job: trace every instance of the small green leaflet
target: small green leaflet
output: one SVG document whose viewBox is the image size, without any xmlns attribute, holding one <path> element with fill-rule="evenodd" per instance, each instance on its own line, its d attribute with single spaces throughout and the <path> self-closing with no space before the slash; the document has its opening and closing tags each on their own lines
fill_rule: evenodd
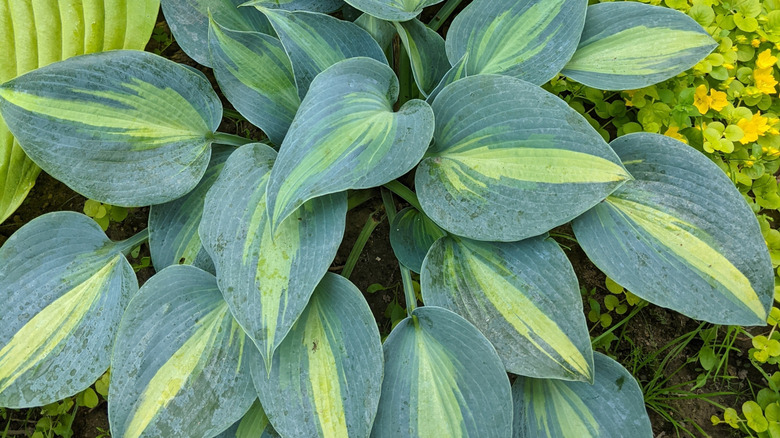
<svg viewBox="0 0 780 438">
<path fill-rule="evenodd" d="M 396 214 L 390 226 L 390 240 L 394 253 L 401 264 L 415 272 L 420 273 L 424 258 L 435 241 L 447 234 L 442 230 L 423 213 L 409 206 Z"/>
<path fill-rule="evenodd" d="M 673 309 L 690 317 L 718 324 L 741 325 L 764 325 L 773 299 L 774 287 L 772 266 L 760 228 L 754 214 L 728 177 L 704 155 L 682 143 L 661 135 L 641 133 L 618 138 L 611 144 L 635 179 L 628 182 L 595 208 L 575 220 L 572 225 L 578 241 L 591 260 L 611 278 L 635 294 L 657 305 Z"/>
<path fill-rule="evenodd" d="M 417 169 L 415 178 L 417 193 L 425 213 L 442 228 L 454 234 L 477 240 L 496 241 L 516 241 L 543 233 L 572 219 L 595 205 L 630 178 L 615 154 L 583 117 L 557 97 L 532 84 L 512 77 L 493 75 L 478 75 L 461 79 L 444 88 L 433 103 L 436 125 L 434 143 Z"/>
<path fill-rule="evenodd" d="M 276 155 L 274 150 L 264 144 L 250 144 L 241 147 L 231 155 L 217 181 L 208 192 L 199 231 L 202 242 L 215 264 L 220 289 L 236 318 L 259 349 L 267 364 L 271 361 L 273 353 L 303 311 L 312 293 L 334 258 L 344 233 L 347 207 L 346 194 L 340 193 L 311 200 L 295 211 L 272 232 L 266 208 L 266 186 Z"/>
<path fill-rule="evenodd" d="M 394 113 L 392 104 L 397 100 L 399 89 L 398 80 L 390 67 L 383 63 L 369 58 L 353 58 L 339 62 L 317 76 L 301 106 L 280 149 L 279 157 L 273 168 L 268 185 L 268 207 L 274 229 L 308 199 L 345 190 L 376 187 L 403 175 L 412 169 L 421 159 L 431 140 L 434 128 L 433 112 L 428 104 L 420 100 L 410 100 Z"/>
<path fill-rule="evenodd" d="M 410 20 L 414 18 L 422 12 L 423 8 L 440 3 L 442 0 L 344 0 L 350 5 L 361 11 L 383 20 L 400 22 Z"/>
<path fill-rule="evenodd" d="M 373 438 L 452 437 L 490 438 L 497 437 L 507 438 L 511 437 L 512 403 L 509 381 L 501 360 L 488 340 L 470 323 L 456 314 L 438 307 L 426 306 L 414 310 L 412 316 L 401 321 L 384 342 L 385 372 L 378 412 L 371 435 Z"/>
<path fill-rule="evenodd" d="M 111 363 L 112 374 L 109 389 L 109 419 L 112 435 L 126 438 L 192 436 L 213 436 L 229 427 L 246 413 L 256 398 L 252 385 L 248 364 L 259 359 L 257 352 L 231 314 L 217 287 L 216 279 L 212 275 L 192 266 L 171 266 L 161 271 L 147 281 L 130 303 L 119 327 Z"/>
<path fill-rule="evenodd" d="M 684 13 L 668 8 L 648 5 L 636 2 L 613 2 L 596 4 L 589 7 L 583 32 L 577 51 L 561 73 L 574 80 L 591 87 L 613 90 L 626 90 L 642 88 L 670 78 L 690 68 L 710 53 L 717 45 L 707 31 Z"/>
<path fill-rule="evenodd" d="M 329 13 L 336 11 L 344 5 L 343 0 L 252 0 L 241 5 L 244 6 L 250 6 L 263 7 L 271 9 L 275 8 L 292 11 L 303 11 Z"/>
<path fill-rule="evenodd" d="M 450 236 L 438 240 L 430 249 L 423 265 L 420 282 L 424 302 L 428 305 L 444 307 L 462 315 L 477 327 L 495 347 L 508 372 L 527 376 L 591 382 L 593 375 L 592 351 L 576 275 L 564 253 L 552 239 L 542 236 L 511 243 L 478 242 Z"/>
<path fill-rule="evenodd" d="M 588 0 L 474 0 L 454 20 L 447 34 L 446 49 L 450 63 L 454 65 L 466 56 L 465 70 L 468 75 L 485 74 L 500 74 L 519 78 L 540 86 L 556 76 L 574 54 L 584 24 Z"/>
<path fill-rule="evenodd" d="M 379 401 L 383 370 L 383 357 L 380 336 L 370 308 L 359 290 L 345 278 L 328 272 L 316 288 L 305 310 L 274 354 L 270 372 L 260 361 L 252 364 L 252 375 L 264 408 L 275 428 L 286 438 L 307 438 L 368 437 Z"/>
<path fill-rule="evenodd" d="M 183 196 L 196 186 L 208 166 L 211 142 L 222 117 L 222 104 L 205 76 L 187 67 L 150 53 L 122 50 L 76 57 L 35 70 L 0 86 L 0 113 L 28 155 L 48 173 L 86 197 L 118 206 L 140 206 L 164 203 Z"/>
<path fill-rule="evenodd" d="M 514 405 L 514 438 L 652 438 L 653 432 L 644 403 L 642 391 L 633 376 L 617 362 L 600 353 L 594 353 L 595 379 L 593 384 L 581 382 L 569 382 L 552 379 L 539 379 L 519 377 L 512 386 Z"/>
<path fill-rule="evenodd" d="M 450 69 L 445 50 L 445 41 L 439 34 L 426 26 L 416 18 L 402 23 L 394 22 L 395 26 L 402 41 L 406 52 L 410 60 L 415 81 L 423 94 L 427 96 L 434 90 L 441 80 Z"/>
<path fill-rule="evenodd" d="M 85 215 L 69 212 L 57 212 L 44 215 L 29 222 L 10 237 L 0 249 L 0 290 L 5 309 L 0 327 L 0 406 L 18 408 L 46 405 L 75 394 L 87 388 L 103 374 L 108 367 L 114 335 L 127 303 L 138 288 L 136 277 L 122 251 L 131 249 L 109 240 L 97 224 Z"/>
<path fill-rule="evenodd" d="M 271 425 L 259 401 L 257 399 L 252 406 L 242 419 L 237 422 L 227 430 L 214 438 L 279 438 L 278 434 Z"/>
</svg>

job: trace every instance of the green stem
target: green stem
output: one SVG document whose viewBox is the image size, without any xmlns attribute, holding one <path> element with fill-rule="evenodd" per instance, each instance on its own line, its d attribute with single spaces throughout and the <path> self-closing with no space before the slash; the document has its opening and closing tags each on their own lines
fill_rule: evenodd
<svg viewBox="0 0 780 438">
<path fill-rule="evenodd" d="M 435 31 L 439 31 L 438 30 L 454 11 L 458 7 L 462 0 L 449 0 L 442 7 L 438 12 L 434 18 L 429 22 L 428 27 Z"/>
<path fill-rule="evenodd" d="M 388 189 L 406 201 L 419 211 L 423 211 L 416 194 L 410 189 L 398 181 L 395 180 L 383 185 Z"/>
<path fill-rule="evenodd" d="M 232 119 L 236 120 L 247 121 L 246 118 L 237 111 L 232 109 L 225 108 L 224 110 L 223 108 L 223 116 Z"/>
<path fill-rule="evenodd" d="M 350 211 L 366 202 L 374 197 L 375 194 L 373 189 L 368 189 L 364 190 L 354 190 L 349 192 L 348 197 L 348 211 Z"/>
<path fill-rule="evenodd" d="M 591 345 L 595 345 L 601 340 L 609 334 L 613 332 L 620 327 L 626 323 L 632 318 L 643 308 L 647 305 L 646 301 L 641 303 L 638 303 L 626 317 L 606 331 L 591 341 Z"/>
<path fill-rule="evenodd" d="M 387 216 L 390 223 L 392 223 L 397 213 L 395 206 L 395 202 L 392 194 L 389 190 L 384 187 L 380 187 L 380 191 Z"/>
<path fill-rule="evenodd" d="M 399 263 L 406 302 L 406 308 L 408 316 L 412 317 L 412 312 L 416 309 L 417 305 L 417 300 L 412 281 L 411 272 L 408 268 Z"/>
<path fill-rule="evenodd" d="M 213 139 L 214 143 L 230 146 L 234 146 L 239 147 L 254 142 L 254 140 L 248 139 L 237 135 L 220 132 L 218 132 L 213 135 Z"/>
<path fill-rule="evenodd" d="M 348 257 L 341 275 L 348 279 L 354 269 L 358 259 L 374 229 L 378 226 L 381 221 L 374 216 L 378 213 L 375 210 L 369 217 L 359 235 Z"/>
<path fill-rule="evenodd" d="M 115 243 L 116 246 L 127 258 L 133 249 L 142 243 L 148 240 L 149 236 L 149 232 L 148 229 L 145 229 L 131 237 L 125 240 L 121 241 Z"/>
</svg>

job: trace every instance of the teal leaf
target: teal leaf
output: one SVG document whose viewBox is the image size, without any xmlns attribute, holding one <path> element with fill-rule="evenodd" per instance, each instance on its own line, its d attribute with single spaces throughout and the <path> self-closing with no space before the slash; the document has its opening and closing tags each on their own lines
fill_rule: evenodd
<svg viewBox="0 0 780 438">
<path fill-rule="evenodd" d="M 402 23 L 396 22 L 394 23 L 411 63 L 413 75 L 416 83 L 425 96 L 429 95 L 451 68 L 446 55 L 444 39 L 436 32 L 426 26 L 416 18 Z"/>
<path fill-rule="evenodd" d="M 648 438 L 654 436 L 645 406 L 642 391 L 633 376 L 617 362 L 600 353 L 594 353 L 595 379 L 593 384 L 549 379 L 539 379 L 519 377 L 512 386 L 514 405 L 514 438 L 581 438 L 586 437 L 619 438 L 623 437 Z"/>
<path fill-rule="evenodd" d="M 103 374 L 108 367 L 113 339 L 120 319 L 129 300 L 138 288 L 134 272 L 122 253 L 122 245 L 111 242 L 96 223 L 85 215 L 69 212 L 55 212 L 38 217 L 15 232 L 0 249 L 0 295 L 5 306 L 0 327 L 0 406 L 18 408 L 46 405 L 73 395 L 87 388 Z"/>
<path fill-rule="evenodd" d="M 574 80 L 591 87 L 613 90 L 625 90 L 642 88 L 670 78 L 692 67 L 711 52 L 717 45 L 710 35 L 695 21 L 684 13 L 669 8 L 653 6 L 634 2 L 599 3 L 589 7 L 583 32 L 577 51 L 561 73 Z"/>
<path fill-rule="evenodd" d="M 477 240 L 498 241 L 516 241 L 543 233 L 574 218 L 597 204 L 630 177 L 615 154 L 583 117 L 557 97 L 528 82 L 506 76 L 478 75 L 465 78 L 448 85 L 433 102 L 436 125 L 434 143 L 416 170 L 416 189 L 424 212 L 442 228 L 454 234 Z"/>
<path fill-rule="evenodd" d="M 282 145 L 268 184 L 268 208 L 274 228 L 308 199 L 345 190 L 376 187 L 399 177 L 411 170 L 420 160 L 428 146 L 434 130 L 433 112 L 428 104 L 419 100 L 409 100 L 397 112 L 393 112 L 393 104 L 398 97 L 399 85 L 395 74 L 387 65 L 369 58 L 353 58 L 338 63 L 319 75 L 314 81 Z"/>
<path fill-rule="evenodd" d="M 385 21 L 364 13 L 353 22 L 369 33 L 374 40 L 378 43 L 380 47 L 385 53 L 387 55 L 392 48 L 392 41 L 396 34 L 395 26 L 391 22 Z M 387 59 L 391 59 L 388 55 Z"/>
<path fill-rule="evenodd" d="M 245 3 L 241 6 L 251 6 L 262 7 L 272 9 L 281 9 L 291 11 L 303 11 L 329 13 L 336 11 L 344 5 L 343 0 L 253 0 Z"/>
<path fill-rule="evenodd" d="M 507 438 L 511 436 L 512 402 L 509 382 L 502 363 L 489 341 L 470 323 L 456 314 L 438 307 L 427 306 L 414 310 L 411 317 L 403 320 L 395 327 L 384 343 L 385 370 L 378 412 L 371 435 L 372 438 L 453 437 Z"/>
<path fill-rule="evenodd" d="M 109 419 L 112 435 L 127 438 L 189 436 L 212 436 L 228 428 L 245 414 L 256 398 L 247 365 L 257 357 L 257 353 L 230 312 L 217 287 L 216 279 L 212 275 L 192 266 L 170 266 L 149 279 L 130 303 L 119 327 L 111 362 L 111 378 L 109 388 Z"/>
<path fill-rule="evenodd" d="M 266 208 L 266 186 L 276 152 L 264 144 L 250 144 L 240 148 L 231 155 L 218 179 L 207 194 L 199 234 L 215 265 L 220 289 L 237 320 L 256 344 L 266 362 L 270 361 L 274 351 L 303 311 L 312 293 L 332 262 L 343 236 L 347 211 L 346 195 L 341 193 L 312 200 L 298 209 L 272 232 Z"/>
<path fill-rule="evenodd" d="M 576 275 L 564 253 L 554 241 L 547 237 L 537 237 L 513 243 L 478 242 L 451 236 L 438 240 L 431 248 L 424 262 L 420 282 L 424 302 L 428 305 L 444 307 L 461 315 L 477 327 L 495 347 L 508 372 L 527 376 L 591 382 L 593 375 L 592 351 Z"/>
<path fill-rule="evenodd" d="M 349 4 L 357 9 L 380 19 L 388 21 L 407 21 L 412 19 L 419 15 L 425 7 L 431 6 L 439 3 L 444 0 L 344 0 Z"/>
<path fill-rule="evenodd" d="M 420 273 L 424 258 L 435 241 L 447 234 L 423 213 L 409 206 L 396 214 L 390 226 L 389 238 L 394 253 L 401 264 L 415 272 Z"/>
<path fill-rule="evenodd" d="M 774 296 L 773 270 L 767 248 L 754 214 L 729 178 L 704 155 L 682 143 L 661 135 L 638 133 L 619 138 L 611 144 L 635 179 L 628 182 L 595 208 L 575 220 L 572 225 L 578 241 L 591 260 L 612 279 L 633 293 L 657 305 L 673 309 L 690 317 L 718 324 L 741 325 L 764 325 Z"/>
<path fill-rule="evenodd" d="M 26 153 L 45 171 L 84 196 L 109 204 L 123 206 L 140 206 L 164 203 L 183 196 L 198 184 L 208 165 L 213 134 L 221 121 L 222 107 L 218 97 L 205 77 L 184 66 L 149 53 L 134 51 L 113 51 L 76 57 L 35 70 L 0 86 L 0 112 Z"/>
<path fill-rule="evenodd" d="M 302 315 L 274 354 L 269 372 L 262 363 L 255 362 L 251 368 L 254 382 L 269 419 L 282 436 L 291 438 L 332 437 L 369 437 L 379 399 L 383 370 L 383 355 L 379 332 L 371 310 L 358 288 L 340 275 L 328 273 L 317 287 Z"/>
</svg>

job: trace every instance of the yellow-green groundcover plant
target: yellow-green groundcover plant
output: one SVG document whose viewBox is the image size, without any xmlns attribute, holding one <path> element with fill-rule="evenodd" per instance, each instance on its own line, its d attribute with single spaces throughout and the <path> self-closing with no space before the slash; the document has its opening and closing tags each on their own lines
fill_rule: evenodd
<svg viewBox="0 0 780 438">
<path fill-rule="evenodd" d="M 222 92 L 238 111 L 268 135 L 264 144 L 217 131 L 224 108 L 202 73 L 146 52 L 118 51 L 77 57 L 42 68 L 0 85 L 0 112 L 28 155 L 47 172 L 95 201 L 126 207 L 152 205 L 148 229 L 124 242 L 111 242 L 91 219 L 77 213 L 52 213 L 29 222 L 0 247 L 0 294 L 7 310 L 0 324 L 0 405 L 18 408 L 46 404 L 84 389 L 110 365 L 109 416 L 113 436 L 452 437 L 650 437 L 652 433 L 638 384 L 620 364 L 592 351 L 574 269 L 547 231 L 571 221 L 578 241 L 598 268 L 642 298 L 699 319 L 721 324 L 764 325 L 774 292 L 772 265 L 756 218 L 726 175 L 705 156 L 674 139 L 655 134 L 629 134 L 607 144 L 586 119 L 540 86 L 560 73 L 588 86 L 620 90 L 642 88 L 687 71 L 717 46 L 697 22 L 677 11 L 630 1 L 589 5 L 587 0 L 475 0 L 457 14 L 444 39 L 416 18 L 424 8 L 440 2 L 416 0 L 281 1 L 163 0 L 162 8 L 180 46 L 197 61 L 212 67 Z M 342 240 L 351 191 L 380 187 L 391 189 L 413 206 L 396 216 L 392 195 L 386 196 L 394 249 L 400 261 L 408 314 L 383 342 L 362 293 L 344 277 L 327 272 Z M 157 274 L 139 289 L 125 255 L 148 238 Z M 410 271 L 419 272 L 423 306 L 418 307 Z M 414 171 L 414 191 L 396 180 Z M 396 33 L 404 51 L 391 51 Z M 442 9 L 452 12 L 459 1 L 448 1 Z"/>
</svg>

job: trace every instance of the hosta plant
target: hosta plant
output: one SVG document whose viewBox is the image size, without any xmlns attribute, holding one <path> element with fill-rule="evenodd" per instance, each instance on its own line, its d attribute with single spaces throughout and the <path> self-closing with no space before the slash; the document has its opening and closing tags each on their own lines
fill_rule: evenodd
<svg viewBox="0 0 780 438">
<path fill-rule="evenodd" d="M 759 325 L 765 322 L 774 287 L 769 256 L 756 219 L 728 178 L 706 157 L 676 140 L 653 134 L 630 134 L 607 144 L 582 116 L 539 86 L 561 73 L 588 86 L 620 90 L 644 87 L 687 70 L 716 46 L 697 22 L 676 11 L 633 2 L 611 2 L 588 7 L 587 0 L 474 0 L 454 18 L 444 39 L 416 17 L 436 0 L 263 1 L 163 0 L 162 8 L 179 44 L 193 59 L 212 68 L 223 94 L 241 114 L 269 137 L 263 144 L 216 131 L 224 111 L 208 80 L 198 71 L 148 53 L 121 51 L 78 57 L 32 72 L 0 85 L 0 113 L 29 156 L 47 172 L 95 201 L 121 206 L 152 205 L 148 229 L 127 241 L 111 242 L 92 220 L 75 212 L 44 215 L 17 231 L 0 250 L 0 288 L 6 309 L 0 327 L 0 406 L 41 406 L 84 389 L 110 366 L 109 417 L 114 436 L 434 437 L 652 436 L 637 381 L 616 362 L 592 351 L 575 274 L 562 249 L 545 233 L 570 221 L 580 244 L 599 269 L 640 297 L 695 318 L 722 324 Z M 350 195 L 382 185 L 411 204 L 400 213 L 384 191 L 394 249 L 400 261 L 408 314 L 383 341 L 362 293 L 344 277 L 327 272 L 342 239 Z M 139 289 L 125 255 L 147 238 L 157 274 Z M 418 307 L 410 272 L 419 272 L 424 306 Z M 414 191 L 397 180 L 413 171 Z M 451 13 L 459 1 L 448 1 L 439 14 Z"/>
</svg>

